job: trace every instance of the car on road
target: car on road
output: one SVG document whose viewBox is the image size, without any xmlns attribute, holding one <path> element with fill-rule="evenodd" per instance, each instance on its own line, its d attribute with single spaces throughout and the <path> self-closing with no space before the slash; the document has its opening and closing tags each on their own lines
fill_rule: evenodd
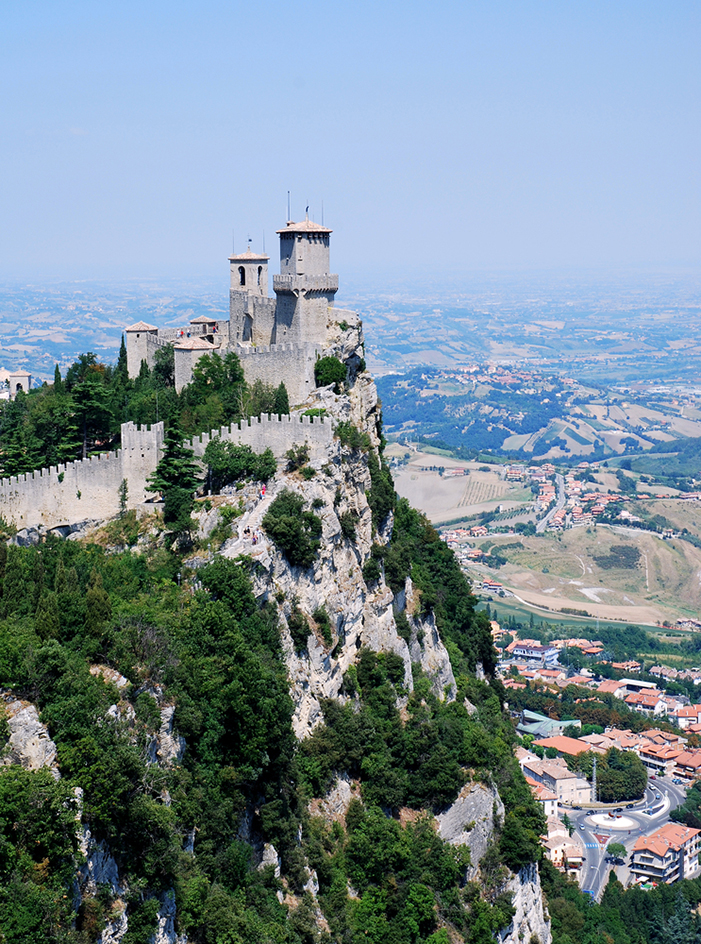
<svg viewBox="0 0 701 944">
<path fill-rule="evenodd" d="M 656 776 L 654 775 L 650 775 L 649 778 L 651 780 L 656 780 Z"/>
<path fill-rule="evenodd" d="M 621 807 L 614 809 L 615 814 L 616 813 L 621 813 L 623 812 L 623 808 Z"/>
</svg>

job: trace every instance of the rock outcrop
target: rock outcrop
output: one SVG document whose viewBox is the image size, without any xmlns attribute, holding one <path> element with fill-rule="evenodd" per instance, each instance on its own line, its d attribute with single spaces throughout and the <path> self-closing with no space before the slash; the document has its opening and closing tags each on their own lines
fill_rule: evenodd
<svg viewBox="0 0 701 944">
<path fill-rule="evenodd" d="M 466 876 L 470 879 L 477 877 L 480 861 L 488 847 L 494 840 L 496 829 L 495 818 L 503 822 L 504 806 L 495 787 L 472 782 L 465 785 L 453 804 L 444 812 L 436 816 L 440 837 L 454 845 L 464 845 L 470 848 L 471 863 Z"/>
<path fill-rule="evenodd" d="M 6 755 L 3 760 L 5 764 L 20 764 L 27 769 L 32 770 L 48 767 L 58 776 L 58 771 L 56 765 L 57 751 L 45 725 L 40 721 L 36 707 L 32 703 L 10 697 L 5 703 L 4 708 L 10 732 Z"/>
<path fill-rule="evenodd" d="M 496 936 L 500 944 L 548 944 L 552 943 L 551 923 L 545 907 L 537 864 L 531 864 L 520 871 L 508 884 L 507 890 L 513 894 L 512 904 L 516 912 L 509 927 Z"/>
</svg>

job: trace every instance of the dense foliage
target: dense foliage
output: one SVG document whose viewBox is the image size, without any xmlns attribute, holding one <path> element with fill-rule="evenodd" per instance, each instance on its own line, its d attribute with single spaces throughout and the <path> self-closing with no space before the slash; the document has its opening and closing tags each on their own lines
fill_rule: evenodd
<svg viewBox="0 0 701 944">
<path fill-rule="evenodd" d="M 304 498 L 289 489 L 285 488 L 278 495 L 272 503 L 262 521 L 263 528 L 284 554 L 291 565 L 307 568 L 314 562 L 319 545 L 322 528 L 321 519 L 310 510 L 305 510 Z"/>
<path fill-rule="evenodd" d="M 341 385 L 345 382 L 347 374 L 347 369 L 344 363 L 334 356 L 325 356 L 316 361 L 314 370 L 316 385 L 319 387 L 334 384 L 334 390 L 337 394 L 341 392 Z"/>
<path fill-rule="evenodd" d="M 202 357 L 195 366 L 192 382 L 178 394 L 174 384 L 173 349 L 169 344 L 158 350 L 153 371 L 143 362 L 138 378 L 130 379 L 127 372 L 126 348 L 123 343 L 115 366 L 100 362 L 94 353 L 82 354 L 62 378 L 57 368 L 54 383 L 26 393 L 21 391 L 14 400 L 0 402 L 0 474 L 13 475 L 82 458 L 95 451 L 110 449 L 118 444 L 121 423 L 129 420 L 143 425 L 163 420 L 169 425 L 178 426 L 187 437 L 260 413 L 289 413 L 288 394 L 282 382 L 277 388 L 258 381 L 250 385 L 245 382 L 240 362 L 234 353 Z"/>
<path fill-rule="evenodd" d="M 266 482 L 274 475 L 277 469 L 277 464 L 272 451 L 268 448 L 262 453 L 256 453 L 247 445 L 241 445 L 228 441 L 223 441 L 218 437 L 211 440 L 205 448 L 203 459 L 208 468 L 208 485 L 214 492 L 218 492 L 225 486 L 244 479 Z"/>
<path fill-rule="evenodd" d="M 701 829 L 701 782 L 697 780 L 692 784 L 687 793 L 685 802 L 670 812 L 670 818 L 677 822 L 682 822 L 691 827 L 697 829 Z"/>
<path fill-rule="evenodd" d="M 438 626 L 447 645 L 455 668 L 472 672 L 479 662 L 487 673 L 493 673 L 496 665 L 496 652 L 493 646 L 489 619 L 484 611 L 476 612 L 476 600 L 471 592 L 470 586 L 455 557 L 426 518 L 411 507 L 404 498 L 396 502 L 393 534 L 389 550 L 385 557 L 385 571 L 388 584 L 395 593 L 404 588 L 406 578 L 410 575 L 414 585 L 420 592 L 422 613 L 434 612 Z"/>
<path fill-rule="evenodd" d="M 636 887 L 625 890 L 612 872 L 600 904 L 593 902 L 589 896 L 581 891 L 576 883 L 566 878 L 546 860 L 541 863 L 541 881 L 548 900 L 548 906 L 552 921 L 553 944 L 666 944 L 701 944 L 701 918 L 693 911 L 701 901 L 701 880 L 687 880 L 671 885 L 662 884 L 648 892 Z"/>
<path fill-rule="evenodd" d="M 645 766 L 639 757 L 631 751 L 622 751 L 611 747 L 604 755 L 597 755 L 597 790 L 598 798 L 601 802 L 608 803 L 638 799 L 643 795 L 648 777 Z M 570 769 L 591 779 L 594 755 L 591 751 L 574 757 L 568 757 L 567 762 Z"/>
</svg>

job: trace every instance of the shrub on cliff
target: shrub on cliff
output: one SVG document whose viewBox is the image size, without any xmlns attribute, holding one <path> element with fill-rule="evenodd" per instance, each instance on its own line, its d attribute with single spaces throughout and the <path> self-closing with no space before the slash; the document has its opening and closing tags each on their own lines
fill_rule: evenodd
<svg viewBox="0 0 701 944">
<path fill-rule="evenodd" d="M 347 368 L 339 359 L 333 356 L 321 357 L 316 363 L 314 371 L 315 375 L 316 386 L 321 387 L 333 384 L 335 393 L 340 393 L 341 389 L 341 384 L 345 382 L 347 373 Z"/>
<path fill-rule="evenodd" d="M 288 489 L 283 489 L 271 505 L 262 522 L 263 528 L 283 553 L 291 565 L 306 568 L 310 567 L 316 558 L 322 531 L 322 521 L 313 512 L 304 510 L 305 503 L 302 497 Z"/>
<path fill-rule="evenodd" d="M 232 442 L 224 442 L 218 437 L 208 443 L 203 456 L 204 461 L 208 467 L 209 484 L 213 491 L 218 492 L 227 485 L 245 479 L 267 482 L 276 473 L 277 463 L 271 450 L 266 448 L 263 453 L 256 453 L 247 445 L 238 445 Z"/>
</svg>

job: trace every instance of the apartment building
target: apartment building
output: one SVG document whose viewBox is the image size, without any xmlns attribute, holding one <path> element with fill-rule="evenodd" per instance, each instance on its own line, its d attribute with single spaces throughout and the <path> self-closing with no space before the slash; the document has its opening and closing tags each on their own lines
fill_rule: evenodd
<svg viewBox="0 0 701 944">
<path fill-rule="evenodd" d="M 701 831 L 676 823 L 668 823 L 653 834 L 639 838 L 636 842 L 632 852 L 630 869 L 633 882 L 640 882 L 650 880 L 671 884 L 682 879 L 695 877 L 699 869 L 699 838 Z"/>
</svg>

